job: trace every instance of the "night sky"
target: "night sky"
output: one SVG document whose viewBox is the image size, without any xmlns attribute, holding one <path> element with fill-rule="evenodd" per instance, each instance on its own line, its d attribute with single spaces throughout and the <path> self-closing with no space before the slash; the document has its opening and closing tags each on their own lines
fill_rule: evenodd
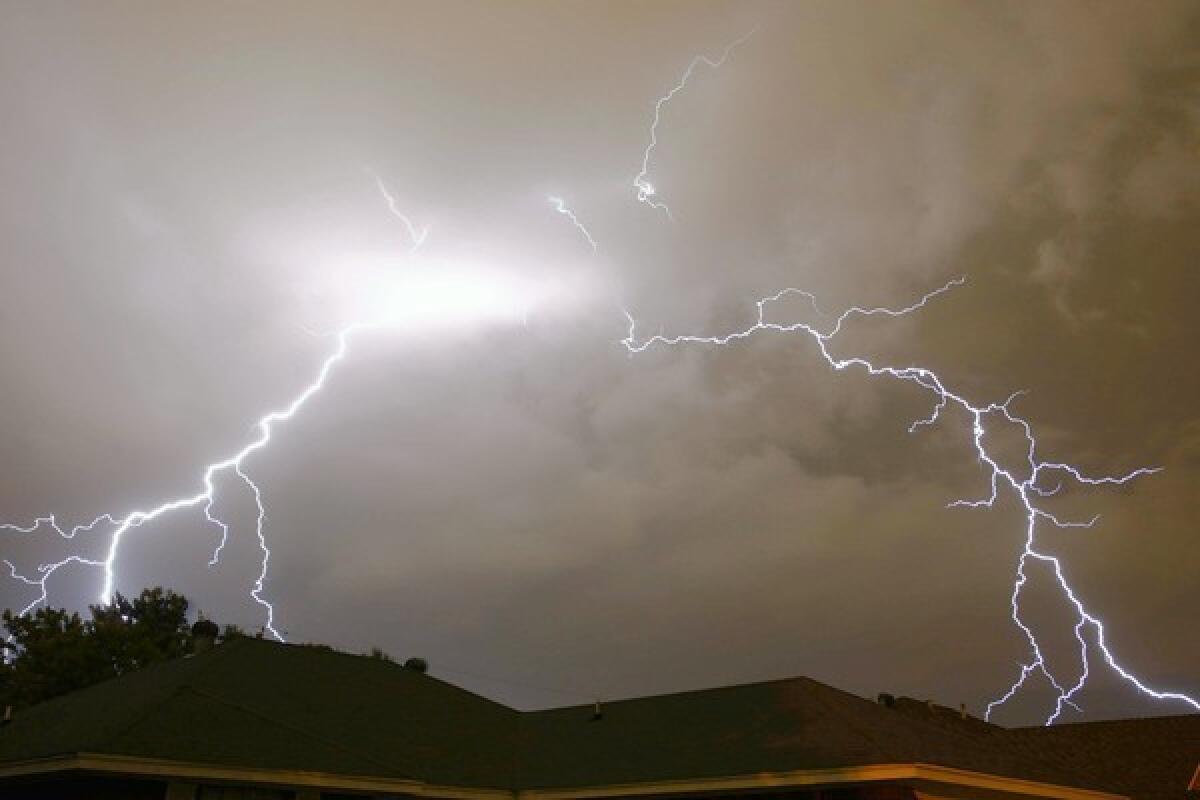
<svg viewBox="0 0 1200 800">
<path fill-rule="evenodd" d="M 947 502 L 988 494 L 965 414 L 908 433 L 936 399 L 914 386 L 827 366 L 809 337 L 765 333 L 732 345 L 624 349 L 628 310 L 644 333 L 723 333 L 753 324 L 756 299 L 789 286 L 814 291 L 827 315 L 856 304 L 902 306 L 961 274 L 968 281 L 907 318 L 858 320 L 836 341 L 838 353 L 928 367 L 977 404 L 1005 400 L 1036 427 L 1041 457 L 1099 475 L 1161 465 L 1162 472 L 1116 488 L 1066 485 L 1045 506 L 1066 519 L 1101 517 L 1093 529 L 1039 528 L 1039 544 L 1061 561 L 1122 663 L 1151 686 L 1200 695 L 1200 411 L 1200 7 L 1195 3 L 216 3 L 0 2 L 0 464 L 0 519 L 24 525 L 49 512 L 72 524 L 198 492 L 203 467 L 249 442 L 255 420 L 307 386 L 336 342 L 327 334 L 399 302 L 396 324 L 360 334 L 321 392 L 244 465 L 263 491 L 272 561 L 264 592 L 289 640 L 428 658 L 433 674 L 519 707 L 540 707 L 804 674 L 869 697 L 883 690 L 981 711 L 1013 681 L 1029 652 L 1008 608 L 1024 518 L 1010 496 L 990 510 L 946 509 Z M 232 525 L 220 564 L 206 566 L 220 535 L 196 507 L 129 531 L 119 553 L 117 589 L 170 585 L 215 621 L 257 630 L 263 610 L 248 597 L 260 564 L 252 494 L 225 472 L 214 509 Z M 1080 669 L 1073 615 L 1043 569 L 1031 570 L 1025 605 L 1055 670 L 1073 683 Z M 1094 676 L 1064 720 L 1186 712 L 1187 705 L 1145 699 L 1091 655 Z M 0 533 L 0 553 L 23 575 L 71 553 L 102 559 L 110 541 L 104 526 L 66 542 L 49 531 Z M 675 219 L 638 201 L 634 187 L 656 106 L 698 54 L 710 57 L 754 29 L 717 71 L 702 65 L 663 109 L 648 175 Z M 80 608 L 98 598 L 103 573 L 73 564 L 48 580 L 51 604 Z M 1005 724 L 1040 722 L 1054 704 L 1046 683 L 1036 680 L 994 718 Z M 376 176 L 428 238 L 419 250 L 377 189 Z M 23 608 L 38 589 L 4 579 L 0 606 Z M 598 242 L 597 252 L 547 198 L 560 195 Z M 1000 430 L 994 447 L 1017 464 L 1020 440 Z M 798 301 L 780 306 L 780 315 L 826 322 Z M 437 303 L 413 287 L 443 286 Z"/>
</svg>

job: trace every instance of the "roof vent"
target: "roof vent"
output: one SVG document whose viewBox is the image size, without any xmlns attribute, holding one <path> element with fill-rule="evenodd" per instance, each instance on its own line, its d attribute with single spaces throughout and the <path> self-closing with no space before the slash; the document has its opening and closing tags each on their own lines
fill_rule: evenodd
<svg viewBox="0 0 1200 800">
<path fill-rule="evenodd" d="M 895 707 L 896 700 L 895 696 L 889 693 L 879 693 L 877 696 L 877 702 L 881 705 L 891 708 Z"/>
<path fill-rule="evenodd" d="M 407 669 L 420 673 L 426 673 L 428 669 L 428 663 L 425 659 L 418 657 L 413 657 L 406 660 L 402 666 Z"/>
</svg>

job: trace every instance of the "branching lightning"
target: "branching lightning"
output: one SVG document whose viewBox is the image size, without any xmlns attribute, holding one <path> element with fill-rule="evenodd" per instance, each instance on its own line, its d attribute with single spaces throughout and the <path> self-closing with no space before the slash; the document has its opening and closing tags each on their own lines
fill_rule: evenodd
<svg viewBox="0 0 1200 800">
<path fill-rule="evenodd" d="M 999 402 L 976 404 L 949 388 L 937 374 L 926 367 L 878 365 L 861 356 L 835 356 L 830 348 L 847 323 L 861 317 L 903 317 L 918 311 L 939 296 L 965 284 L 965 278 L 955 278 L 903 308 L 851 306 L 825 326 L 804 322 L 776 322 L 768 319 L 768 309 L 786 297 L 802 297 L 821 316 L 814 294 L 790 287 L 756 302 L 756 317 L 748 327 L 718 335 L 655 335 L 639 340 L 634 316 L 626 311 L 628 330 L 622 343 L 632 356 L 654 347 L 691 345 L 730 346 L 762 334 L 807 334 L 834 372 L 857 367 L 873 377 L 887 377 L 915 385 L 930 394 L 934 403 L 929 414 L 909 424 L 909 433 L 940 423 L 947 408 L 960 410 L 970 421 L 969 439 L 986 474 L 987 490 L 981 498 L 952 500 L 947 508 L 991 509 L 1002 495 L 1012 495 L 1023 507 L 1024 522 L 1010 599 L 1011 618 L 1029 647 L 1011 687 L 987 705 L 986 717 L 1015 697 L 1034 675 L 1042 677 L 1057 693 L 1046 723 L 1056 722 L 1067 707 L 1079 709 L 1077 698 L 1090 676 L 1096 655 L 1122 679 L 1150 698 L 1183 703 L 1200 712 L 1200 701 L 1182 692 L 1153 689 L 1119 663 L 1107 643 L 1103 622 L 1088 609 L 1069 582 L 1061 560 L 1037 548 L 1039 524 L 1063 528 L 1090 528 L 1099 520 L 1066 520 L 1043 508 L 1040 501 L 1057 493 L 1065 481 L 1088 486 L 1119 485 L 1157 472 L 1158 468 L 1139 468 L 1124 475 L 1093 477 L 1066 463 L 1040 460 L 1032 424 L 1011 409 L 1020 391 Z M 101 572 L 100 602 L 111 601 L 116 586 L 118 558 L 125 533 L 178 511 L 198 510 L 219 535 L 208 565 L 218 565 L 232 528 L 217 512 L 217 478 L 236 476 L 255 502 L 254 530 L 262 557 L 249 595 L 265 614 L 264 630 L 281 640 L 272 603 L 264 597 L 271 555 L 265 531 L 267 514 L 262 492 L 248 471 L 250 457 L 270 444 L 278 427 L 294 418 L 325 385 L 336 367 L 346 358 L 353 336 L 389 322 L 351 324 L 332 335 L 336 344 L 321 362 L 313 380 L 283 406 L 258 418 L 253 437 L 240 449 L 203 467 L 195 492 L 116 515 L 107 512 L 77 526 L 62 525 L 54 514 L 37 518 L 27 525 L 0 524 L 0 532 L 28 536 L 46 529 L 69 541 L 82 534 L 107 533 L 107 551 L 101 560 L 75 555 L 37 566 L 35 575 L 22 574 L 8 558 L 2 561 L 12 579 L 37 590 L 37 596 L 20 612 L 25 614 L 48 601 L 48 580 L 62 569 L 74 565 Z M 1022 614 L 1022 596 L 1032 579 L 1028 569 L 1033 565 L 1044 566 L 1074 617 L 1073 632 L 1079 655 L 1078 670 L 1048 663 L 1038 633 Z M 715 70 L 725 64 L 735 49 L 756 33 L 753 29 L 725 47 L 718 58 L 695 56 L 673 88 L 657 99 L 639 171 L 633 181 L 637 201 L 675 217 L 649 178 L 651 159 L 658 144 L 658 130 L 666 105 L 685 89 L 700 64 Z M 987 432 L 1003 426 L 1015 426 L 1023 438 L 1025 453 L 1018 467 L 1005 467 L 986 441 Z M 403 211 L 379 175 L 371 175 L 390 212 L 404 225 L 413 253 L 424 246 L 430 226 L 420 227 Z M 548 196 L 548 202 L 577 228 L 595 253 L 598 243 L 562 197 Z"/>
<path fill-rule="evenodd" d="M 762 333 L 805 334 L 815 342 L 822 357 L 836 372 L 856 366 L 872 376 L 884 376 L 914 384 L 933 394 L 935 402 L 931 414 L 912 423 L 908 431 L 937 423 L 949 405 L 963 410 L 971 421 L 970 436 L 975 453 L 988 474 L 989 490 L 984 498 L 954 500 L 947 507 L 992 508 L 1002 491 L 1010 491 L 1024 508 L 1025 524 L 1010 602 L 1012 619 L 1029 644 L 1030 657 L 1009 690 L 988 705 L 986 716 L 1014 697 L 1033 673 L 1041 673 L 1058 694 L 1045 724 L 1055 723 L 1067 705 L 1079 709 L 1075 699 L 1090 675 L 1090 656 L 1093 646 L 1115 673 L 1141 692 L 1156 699 L 1178 701 L 1200 711 L 1200 702 L 1185 693 L 1152 689 L 1119 663 L 1106 643 L 1104 623 L 1088 610 L 1068 581 L 1061 560 L 1037 549 L 1036 536 L 1039 521 L 1058 527 L 1090 527 L 1098 520 L 1064 521 L 1040 507 L 1037 500 L 1054 494 L 1058 490 L 1039 487 L 1041 479 L 1057 477 L 1088 485 L 1119 485 L 1156 472 L 1159 468 L 1140 468 L 1121 476 L 1090 477 L 1069 464 L 1039 460 L 1032 424 L 1012 411 L 1011 404 L 1021 393 L 1015 393 L 1000 403 L 977 405 L 947 387 L 938 375 L 926 367 L 877 365 L 859 356 L 836 357 L 829 348 L 846 323 L 855 317 L 880 316 L 901 317 L 919 310 L 936 297 L 966 282 L 958 277 L 901 309 L 852 307 L 842 312 L 826 331 L 804 322 L 780 323 L 767 320 L 768 307 L 788 295 L 800 295 L 817 307 L 812 293 L 790 288 L 757 301 L 757 318 L 748 328 L 720 335 L 654 335 L 639 341 L 633 316 L 627 312 L 628 332 L 622 343 L 632 355 L 656 345 L 671 346 L 687 344 L 730 345 Z M 1021 614 L 1021 593 L 1030 580 L 1026 567 L 1033 561 L 1050 567 L 1064 599 L 1077 616 L 1073 631 L 1079 646 L 1080 667 L 1077 679 L 1066 688 L 1058 676 L 1062 669 L 1051 670 L 1036 633 Z M 1026 448 L 1021 477 L 1014 468 L 1006 468 L 984 442 L 989 423 L 1015 425 L 1020 431 Z M 1091 634 L 1095 643 L 1089 643 L 1087 633 Z"/>
<path fill-rule="evenodd" d="M 746 41 L 758 31 L 756 27 L 725 47 L 720 56 L 715 60 L 703 55 L 694 57 L 676 84 L 665 94 L 656 101 L 651 125 L 649 131 L 649 141 L 643 153 L 640 170 L 633 181 L 637 200 L 653 208 L 663 211 L 670 219 L 674 219 L 669 207 L 659 199 L 657 188 L 648 180 L 649 164 L 652 154 L 658 143 L 658 129 L 664 107 L 679 93 L 684 89 L 698 66 L 703 64 L 714 70 L 720 68 L 727 60 L 735 49 Z"/>
<path fill-rule="evenodd" d="M 261 490 L 246 470 L 250 457 L 270 444 L 277 426 L 293 419 L 326 384 L 335 367 L 346 358 L 352 338 L 363 331 L 396 326 L 412 315 L 421 324 L 432 324 L 436 315 L 450 313 L 452 309 L 481 315 L 487 307 L 511 301 L 505 289 L 483 284 L 478 276 L 456 284 L 452 277 L 443 275 L 434 280 L 399 283 L 396 309 L 375 320 L 351 324 L 332 334 L 336 345 L 321 363 L 314 379 L 285 405 L 260 417 L 255 424 L 256 434 L 243 448 L 202 468 L 199 491 L 118 515 L 106 513 L 78 526 L 63 527 L 53 515 L 38 518 L 28 525 L 0 524 L 0 532 L 26 535 L 47 528 L 66 540 L 104 528 L 109 536 L 106 556 L 98 560 L 72 555 L 59 561 L 38 565 L 36 578 L 20 573 L 10 560 L 3 560 L 14 580 L 38 588 L 38 596 L 20 611 L 24 615 L 48 600 L 48 580 L 63 568 L 73 564 L 101 570 L 103 578 L 99 599 L 102 604 L 112 599 L 117 581 L 117 563 L 125 533 L 177 511 L 200 508 L 206 521 L 220 532 L 208 565 L 218 565 L 232 527 L 214 511 L 218 495 L 215 481 L 223 474 L 233 473 L 249 491 L 256 508 L 254 530 L 262 556 L 260 566 L 249 595 L 265 611 L 264 631 L 282 642 L 283 636 L 275 626 L 275 608 L 264 596 L 271 555 L 265 532 L 267 514 Z M 376 177 L 377 186 L 393 214 L 404 224 L 412 239 L 412 251 L 422 246 L 428 234 L 428 228 L 417 229 L 408 216 L 402 213 L 381 179 Z"/>
<path fill-rule="evenodd" d="M 92 561 L 75 555 L 37 568 L 40 577 L 34 578 L 19 574 L 11 562 L 5 561 L 13 578 L 40 589 L 40 595 L 21 611 L 26 613 L 47 600 L 47 580 L 60 569 L 71 563 L 103 570 L 103 581 L 99 599 L 102 603 L 110 601 L 115 589 L 117 561 L 123 537 L 128 531 L 177 511 L 200 507 L 207 521 L 217 526 L 222 534 L 209 564 L 217 564 L 228 537 L 229 525 L 212 513 L 216 497 L 215 480 L 220 473 L 231 471 L 251 490 L 257 509 L 255 530 L 263 555 L 260 572 L 250 593 L 255 602 L 264 607 L 266 615 L 265 630 L 278 640 L 283 638 L 274 626 L 274 607 L 262 596 L 269 565 L 270 553 L 264 534 L 265 510 L 259 488 L 244 470 L 247 459 L 270 443 L 276 425 L 291 420 L 324 385 L 336 365 L 345 358 L 352 335 L 368 326 L 356 325 L 342 329 L 336 336 L 337 345 L 332 353 L 325 358 L 314 380 L 282 408 L 265 414 L 256 423 L 257 435 L 241 449 L 229 456 L 206 466 L 201 477 L 201 491 L 166 501 L 150 508 L 133 510 L 119 517 L 106 513 L 85 524 L 64 528 L 51 516 L 36 519 L 31 525 L 23 527 L 11 524 L 0 525 L 0 531 L 30 534 L 43 527 L 49 527 L 60 536 L 70 539 L 103 525 L 112 526 L 106 558 Z"/>
<path fill-rule="evenodd" d="M 201 478 L 201 489 L 198 493 L 175 498 L 146 509 L 136 509 L 119 516 L 105 513 L 88 522 L 67 528 L 60 525 L 54 515 L 37 518 L 30 525 L 0 524 L 0 532 L 32 534 L 46 527 L 65 539 L 73 539 L 81 533 L 89 533 L 102 526 L 111 527 L 106 557 L 98 561 L 73 555 L 56 562 L 42 564 L 37 567 L 38 578 L 22 575 L 8 559 L 3 561 L 13 579 L 39 588 L 39 595 L 22 609 L 22 615 L 47 602 L 47 582 L 61 568 L 74 564 L 102 570 L 103 578 L 99 599 L 102 603 L 110 601 L 115 591 L 117 562 L 123 537 L 128 531 L 177 511 L 200 507 L 207 522 L 219 529 L 220 536 L 208 565 L 217 565 L 228 540 L 230 525 L 213 512 L 217 496 L 215 480 L 222 473 L 232 471 L 250 491 L 256 507 L 255 532 L 262 555 L 260 570 L 249 593 L 252 599 L 265 610 L 264 630 L 276 639 L 283 640 L 283 636 L 275 627 L 275 608 L 263 595 L 268 574 L 271 552 L 265 536 L 266 512 L 260 488 L 245 470 L 247 458 L 270 444 L 275 425 L 291 420 L 325 384 L 334 367 L 346 357 L 351 337 L 362 330 L 381 326 L 377 324 L 353 324 L 335 333 L 336 347 L 323 361 L 314 380 L 306 386 L 286 405 L 259 418 L 256 423 L 257 434 L 249 443 L 231 455 L 205 466 Z M 418 229 L 407 215 L 401 212 L 382 180 L 376 176 L 375 181 L 391 212 L 404 224 L 411 238 L 414 251 L 424 243 L 429 231 L 428 227 Z"/>
</svg>

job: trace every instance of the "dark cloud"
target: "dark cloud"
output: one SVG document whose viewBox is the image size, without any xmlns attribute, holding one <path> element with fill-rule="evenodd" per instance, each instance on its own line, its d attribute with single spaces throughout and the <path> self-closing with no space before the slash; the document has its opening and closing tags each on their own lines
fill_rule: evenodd
<svg viewBox="0 0 1200 800">
<path fill-rule="evenodd" d="M 185 8 L 116 3 L 8 5 L 0 25 L 0 238 L 0 351 L 6 379 L 0 445 L 8 469 L 0 493 L 5 519 L 23 521 L 51 511 L 75 520 L 192 491 L 201 464 L 246 442 L 251 421 L 308 382 L 331 342 L 308 334 L 342 325 L 369 296 L 366 280 L 378 267 L 427 273 L 465 263 L 572 290 L 568 300 L 531 309 L 525 323 L 366 334 L 323 393 L 247 464 L 265 492 L 274 562 L 266 590 L 291 638 L 429 657 L 435 672 L 514 703 L 540 705 L 803 673 L 865 694 L 885 689 L 980 708 L 1012 679 L 1025 649 L 1007 614 L 1022 519 L 1011 503 L 989 512 L 944 509 L 948 500 L 985 491 L 961 416 L 908 434 L 931 400 L 912 387 L 828 370 L 810 341 L 769 335 L 728 348 L 657 349 L 631 358 L 620 345 L 628 308 L 648 330 L 713 331 L 747 325 L 756 298 L 791 284 L 817 291 L 826 314 L 852 304 L 901 303 L 961 273 L 969 282 L 910 320 L 858 322 L 836 346 L 901 363 L 925 363 L 977 401 L 1029 390 L 1018 402 L 1051 456 L 1099 473 L 1161 463 L 1165 473 L 1118 490 L 1068 492 L 1054 502 L 1064 514 L 1104 514 L 1096 530 L 1048 533 L 1082 595 L 1110 622 L 1109 643 L 1149 683 L 1196 691 L 1197 530 L 1197 286 L 1200 41 L 1195 5 L 949 4 L 259 4 Z M 205 568 L 218 534 L 193 512 L 132 531 L 122 551 L 121 588 L 169 583 L 217 618 L 255 628 L 262 618 L 246 593 L 258 571 L 252 499 L 225 479 L 219 508 L 235 526 L 223 564 Z M 652 106 L 696 53 L 713 54 L 757 24 L 758 31 L 718 73 L 703 69 L 666 109 L 650 171 L 677 223 L 632 199 Z M 1093 715 L 1170 712 L 1102 675 L 1082 699 Z M 1069 622 L 1060 600 L 1031 588 L 1030 611 L 1056 631 L 1046 646 L 1070 665 Z M 3 552 L 25 570 L 67 552 L 58 540 L 9 536 Z M 373 174 L 386 180 L 400 207 L 433 232 L 419 256 L 377 193 Z M 99 590 L 94 573 L 72 569 L 52 579 L 54 602 L 84 604 Z M 601 244 L 597 256 L 544 198 L 562 194 Z M 1006 720 L 1035 720 L 1047 697 L 1035 690 Z M 3 586 L 5 604 L 27 603 L 27 590 Z M 107 544 L 98 536 L 78 544 L 94 556 Z"/>
</svg>

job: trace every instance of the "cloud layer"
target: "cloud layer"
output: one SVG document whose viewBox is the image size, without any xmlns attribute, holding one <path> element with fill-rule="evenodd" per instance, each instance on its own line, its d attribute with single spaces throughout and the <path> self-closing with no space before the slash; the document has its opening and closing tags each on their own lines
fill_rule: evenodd
<svg viewBox="0 0 1200 800">
<path fill-rule="evenodd" d="M 290 638 L 428 657 L 435 673 L 521 705 L 546 705 L 804 673 L 863 694 L 889 690 L 980 708 L 1014 677 L 1024 644 L 1007 619 L 1012 565 L 1020 547 L 1017 509 L 945 511 L 946 501 L 985 490 L 960 417 L 910 436 L 930 400 L 913 388 L 828 370 L 808 341 L 768 335 L 726 350 L 699 347 L 626 354 L 624 309 L 649 330 L 712 332 L 746 325 L 756 298 L 792 284 L 816 291 L 824 308 L 903 302 L 957 274 L 969 282 L 913 319 L 856 325 L 838 346 L 900 363 L 925 363 L 979 402 L 1028 389 L 1020 404 L 1051 456 L 1099 473 L 1161 463 L 1165 473 L 1119 491 L 1069 492 L 1057 501 L 1064 513 L 1104 515 L 1096 530 L 1047 534 L 1128 664 L 1152 683 L 1198 691 L 1196 539 L 1200 468 L 1196 377 L 1200 54 L 1194 4 L 1140 9 L 1079 4 L 391 4 L 227 6 L 194 10 L 119 3 L 11 6 L 0 13 L 0 145 L 4 391 L 0 509 L 13 522 L 51 512 L 77 520 L 194 490 L 202 464 L 246 442 L 251 421 L 308 382 L 331 342 L 313 335 L 353 319 L 367 278 L 380 268 L 416 275 L 468 265 L 570 290 L 517 323 L 363 335 L 326 390 L 248 466 L 265 491 L 274 561 L 267 591 Z M 219 508 L 236 526 L 223 564 L 204 568 L 218 534 L 192 513 L 129 534 L 119 586 L 174 585 L 216 619 L 256 627 L 261 616 L 246 594 L 256 572 L 252 500 L 228 481 Z M 665 109 L 649 174 L 677 221 L 635 202 L 633 185 L 654 104 L 696 54 L 711 54 L 758 26 L 719 72 L 703 68 Z M 1082 697 L 1089 714 L 1170 713 L 1102 677 Z M 64 551 L 46 537 L 6 537 L 3 553 L 26 571 Z M 50 582 L 54 603 L 86 604 L 99 588 L 94 573 L 75 569 Z M 1063 634 L 1050 647 L 1069 674 L 1072 655 L 1065 611 L 1047 592 L 1030 609 Z M 377 192 L 373 176 L 384 178 L 404 212 L 432 232 L 418 253 Z M 597 254 L 545 198 L 561 195 L 598 240 Z M 1005 720 L 1036 720 L 1047 696 L 1035 689 Z M 28 602 L 24 586 L 0 586 L 6 605 Z"/>
</svg>

